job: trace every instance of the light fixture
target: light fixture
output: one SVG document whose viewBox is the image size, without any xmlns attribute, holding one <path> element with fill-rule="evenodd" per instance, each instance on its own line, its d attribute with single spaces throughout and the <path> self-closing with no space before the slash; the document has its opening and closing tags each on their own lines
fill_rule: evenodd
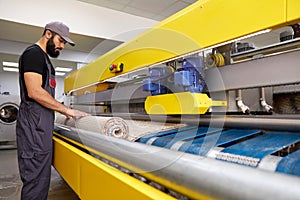
<svg viewBox="0 0 300 200">
<path fill-rule="evenodd" d="M 10 62 L 4 61 L 2 62 L 3 66 L 14 67 L 18 67 L 19 66 L 17 62 Z"/>
<path fill-rule="evenodd" d="M 67 73 L 61 72 L 56 72 L 55 75 L 59 76 L 63 76 Z"/>
<path fill-rule="evenodd" d="M 18 68 L 17 68 L 3 67 L 3 70 L 6 71 L 15 72 L 19 72 Z"/>
<path fill-rule="evenodd" d="M 56 66 L 55 71 L 65 72 L 69 72 L 73 69 L 71 68 L 61 67 L 57 67 Z"/>
</svg>

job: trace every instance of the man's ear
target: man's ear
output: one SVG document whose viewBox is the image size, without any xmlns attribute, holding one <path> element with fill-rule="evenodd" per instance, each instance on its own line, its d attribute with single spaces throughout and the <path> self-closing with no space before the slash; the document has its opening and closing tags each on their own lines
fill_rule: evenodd
<svg viewBox="0 0 300 200">
<path fill-rule="evenodd" d="M 50 39 L 52 36 L 52 32 L 50 30 L 46 30 L 46 31 L 45 35 L 46 39 Z"/>
</svg>

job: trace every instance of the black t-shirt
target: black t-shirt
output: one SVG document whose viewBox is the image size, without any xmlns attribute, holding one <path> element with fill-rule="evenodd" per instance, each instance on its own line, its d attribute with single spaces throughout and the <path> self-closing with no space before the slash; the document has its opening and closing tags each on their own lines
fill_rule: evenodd
<svg viewBox="0 0 300 200">
<path fill-rule="evenodd" d="M 42 75 L 42 87 L 44 88 L 47 76 L 47 70 L 48 70 L 45 58 L 46 57 L 48 61 L 51 65 L 51 74 L 55 76 L 55 71 L 52 65 L 48 56 L 38 45 L 35 44 L 31 46 L 27 47 L 21 56 L 19 62 L 19 64 L 20 78 L 24 86 L 25 86 L 24 75 L 25 72 L 34 72 Z M 25 92 L 24 90 L 26 100 L 30 101 L 34 101 L 32 99 L 28 97 L 28 93 L 25 87 Z"/>
</svg>

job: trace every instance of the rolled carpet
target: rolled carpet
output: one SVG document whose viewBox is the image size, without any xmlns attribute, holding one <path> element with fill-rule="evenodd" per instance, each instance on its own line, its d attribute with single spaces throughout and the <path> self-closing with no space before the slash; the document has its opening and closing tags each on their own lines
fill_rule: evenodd
<svg viewBox="0 0 300 200">
<path fill-rule="evenodd" d="M 119 117 L 88 116 L 83 117 L 76 120 L 72 119 L 68 119 L 68 118 L 61 114 L 57 113 L 55 122 L 58 124 L 62 124 L 68 126 L 77 128 L 114 137 L 122 139 L 125 139 L 129 141 L 135 141 L 141 137 L 149 134 L 156 133 L 169 130 L 182 128 L 188 125 L 185 124 L 171 123 L 149 121 L 133 120 L 124 120 Z"/>
<path fill-rule="evenodd" d="M 129 129 L 127 124 L 122 118 L 116 117 L 109 117 L 91 116 L 87 116 L 80 118 L 76 120 L 72 119 L 69 119 L 63 115 L 59 114 L 56 114 L 56 118 L 55 122 L 61 124 L 69 126 L 94 132 L 118 138 L 127 139 L 129 135 Z"/>
</svg>

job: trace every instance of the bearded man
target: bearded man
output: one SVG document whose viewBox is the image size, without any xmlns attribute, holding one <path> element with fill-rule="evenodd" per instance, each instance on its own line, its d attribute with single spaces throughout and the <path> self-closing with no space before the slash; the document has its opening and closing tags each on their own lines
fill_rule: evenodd
<svg viewBox="0 0 300 200">
<path fill-rule="evenodd" d="M 42 37 L 34 44 L 25 49 L 19 60 L 19 81 L 21 102 L 20 104 L 16 129 L 18 154 L 18 160 L 20 176 L 23 183 L 21 194 L 21 200 L 45 200 L 47 199 L 50 182 L 53 150 L 52 143 L 52 134 L 54 127 L 54 111 L 60 112 L 70 118 L 75 118 L 85 116 L 88 114 L 67 107 L 55 99 L 55 89 L 56 85 L 55 76 L 55 71 L 48 56 L 55 58 L 59 56 L 60 51 L 65 47 L 66 42 L 73 46 L 76 44 L 69 38 L 69 28 L 64 24 L 60 22 L 51 22 L 46 25 Z"/>
</svg>

